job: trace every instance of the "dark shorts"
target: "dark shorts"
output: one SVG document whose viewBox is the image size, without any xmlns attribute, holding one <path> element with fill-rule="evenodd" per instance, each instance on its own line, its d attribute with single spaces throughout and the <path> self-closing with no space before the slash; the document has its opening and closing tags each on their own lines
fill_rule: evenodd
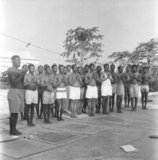
<svg viewBox="0 0 158 160">
<path fill-rule="evenodd" d="M 11 88 L 8 93 L 8 101 L 10 113 L 15 113 L 24 112 L 24 90 L 18 89 L 13 89 Z"/>
</svg>

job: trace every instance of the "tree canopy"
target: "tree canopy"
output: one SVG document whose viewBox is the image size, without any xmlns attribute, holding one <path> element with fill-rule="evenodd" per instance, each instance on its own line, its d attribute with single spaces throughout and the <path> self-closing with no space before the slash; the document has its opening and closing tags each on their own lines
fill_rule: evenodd
<svg viewBox="0 0 158 160">
<path fill-rule="evenodd" d="M 114 52 L 110 55 L 107 57 L 114 60 L 114 62 L 118 62 L 120 64 L 124 65 L 132 63 L 145 63 L 149 65 L 151 65 L 155 62 L 158 61 L 158 39 L 151 39 L 150 41 L 138 44 L 138 45 L 134 50 L 134 51 L 130 53 L 131 52 L 126 51 L 118 52 Z"/>
<path fill-rule="evenodd" d="M 74 63 L 82 64 L 82 63 L 90 58 L 95 58 L 95 60 L 98 60 L 99 57 L 101 57 L 101 53 L 103 52 L 102 48 L 103 44 L 102 45 L 101 41 L 103 37 L 104 36 L 98 33 L 99 32 L 98 27 L 94 27 L 89 29 L 86 29 L 82 27 L 78 27 L 75 29 L 71 29 L 67 31 L 66 36 L 66 40 L 64 41 L 64 45 L 65 51 L 62 55 L 67 58 L 69 58 L 67 61 Z"/>
</svg>

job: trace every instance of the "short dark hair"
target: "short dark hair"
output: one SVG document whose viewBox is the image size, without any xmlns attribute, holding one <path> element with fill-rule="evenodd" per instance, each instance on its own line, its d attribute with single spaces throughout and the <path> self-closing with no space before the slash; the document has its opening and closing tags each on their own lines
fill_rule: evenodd
<svg viewBox="0 0 158 160">
<path fill-rule="evenodd" d="M 49 67 L 51 67 L 47 64 L 44 65 L 44 70 L 45 70 Z"/>
<path fill-rule="evenodd" d="M 39 64 L 38 69 L 41 67 L 44 68 L 42 67 L 44 66 L 40 65 Z"/>
<path fill-rule="evenodd" d="M 13 61 L 17 58 L 19 58 L 21 57 L 17 55 L 13 55 L 11 58 L 12 62 Z"/>
<path fill-rule="evenodd" d="M 109 64 L 107 63 L 105 64 L 104 65 L 104 69 L 105 67 L 105 66 L 109 66 Z"/>
<path fill-rule="evenodd" d="M 137 69 L 137 65 L 132 65 L 132 68 L 136 67 Z"/>
<path fill-rule="evenodd" d="M 57 68 L 57 64 L 53 64 L 51 67 L 53 70 L 56 65 Z"/>
<path fill-rule="evenodd" d="M 91 66 L 95 66 L 94 63 L 92 63 L 88 66 L 91 68 Z"/>
<path fill-rule="evenodd" d="M 32 67 L 34 67 L 34 65 L 30 63 L 28 66 L 28 70 L 29 69 Z"/>
</svg>

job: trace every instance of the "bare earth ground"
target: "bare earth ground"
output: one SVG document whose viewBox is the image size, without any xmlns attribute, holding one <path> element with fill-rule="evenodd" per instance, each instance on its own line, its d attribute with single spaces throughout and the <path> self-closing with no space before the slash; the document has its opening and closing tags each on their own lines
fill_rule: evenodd
<svg viewBox="0 0 158 160">
<path fill-rule="evenodd" d="M 150 93 L 149 98 L 154 101 L 148 103 L 148 110 L 141 110 L 140 103 L 136 112 L 131 112 L 129 108 L 123 108 L 124 113 L 120 114 L 116 113 L 112 113 L 108 115 L 97 114 L 94 118 L 90 118 L 84 115 L 80 118 L 74 119 L 70 119 L 65 116 L 65 121 L 61 122 L 57 122 L 56 118 L 51 118 L 52 124 L 43 125 L 43 120 L 37 120 L 35 116 L 34 121 L 36 125 L 35 127 L 28 128 L 26 122 L 19 119 L 17 127 L 24 134 L 17 139 L 12 141 L 2 142 L 0 144 L 0 160 L 12 160 L 16 159 L 25 160 L 158 160 L 158 154 L 157 150 L 158 146 L 158 139 L 152 139 L 148 137 L 151 135 L 158 134 L 158 93 Z M 3 138 L 8 136 L 9 131 L 8 118 L 9 117 L 8 110 L 8 106 L 6 98 L 7 92 L 6 90 L 0 90 L 0 137 Z M 129 144 L 133 146 L 137 149 L 137 151 L 128 153 L 124 152 L 120 147 L 120 146 Z"/>
</svg>

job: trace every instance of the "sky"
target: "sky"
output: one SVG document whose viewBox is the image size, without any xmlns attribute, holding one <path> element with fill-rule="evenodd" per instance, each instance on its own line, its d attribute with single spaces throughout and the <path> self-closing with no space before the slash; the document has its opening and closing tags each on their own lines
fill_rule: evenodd
<svg viewBox="0 0 158 160">
<path fill-rule="evenodd" d="M 91 28 L 95 26 L 99 26 L 99 32 L 104 35 L 102 42 L 104 44 L 103 49 L 103 57 L 99 61 L 103 63 L 108 61 L 107 56 L 117 51 L 128 51 L 132 52 L 139 43 L 148 41 L 152 38 L 158 37 L 158 0 L 85 0 L 0 0 L 0 56 L 10 56 L 10 54 L 18 53 L 22 55 L 27 53 L 27 57 L 39 59 L 41 64 L 64 63 L 64 59 L 58 54 L 64 52 L 63 43 L 66 37 L 67 30 L 74 29 L 79 26 L 87 28 Z M 32 46 L 26 47 L 27 43 L 30 43 L 34 44 L 38 46 L 52 51 L 52 53 Z M 22 43 L 4 36 L 3 33 L 21 40 L 22 40 L 26 43 Z"/>
</svg>

